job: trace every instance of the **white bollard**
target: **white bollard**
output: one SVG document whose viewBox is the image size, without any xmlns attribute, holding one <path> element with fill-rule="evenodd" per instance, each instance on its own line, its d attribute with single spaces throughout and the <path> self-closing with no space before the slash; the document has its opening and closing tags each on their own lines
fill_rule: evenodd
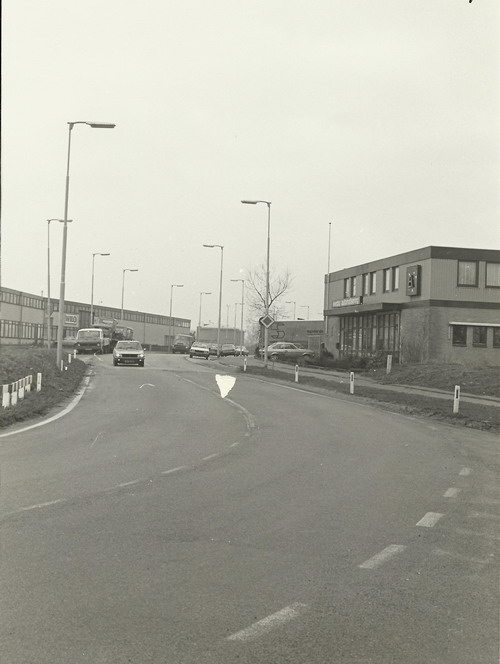
<svg viewBox="0 0 500 664">
<path fill-rule="evenodd" d="M 17 381 L 18 391 L 18 399 L 20 400 L 24 399 L 25 394 L 25 390 L 24 379 L 20 379 Z"/>
<path fill-rule="evenodd" d="M 60 366 L 60 370 L 63 371 L 64 369 L 64 360 L 61 359 Z"/>
<path fill-rule="evenodd" d="M 76 349 L 74 349 L 73 354 L 74 359 L 76 359 L 77 355 L 77 353 Z"/>
<path fill-rule="evenodd" d="M 11 405 L 13 406 L 17 404 L 18 398 L 17 386 L 17 382 L 15 382 L 11 384 Z"/>
<path fill-rule="evenodd" d="M 297 363 L 295 366 L 295 382 L 298 383 L 299 381 L 299 366 Z"/>
<path fill-rule="evenodd" d="M 7 409 L 10 405 L 10 397 L 9 386 L 8 384 L 6 385 L 2 385 L 2 407 Z"/>
<path fill-rule="evenodd" d="M 32 376 L 30 375 L 25 377 L 25 391 L 26 393 L 30 393 L 31 392 Z"/>
<path fill-rule="evenodd" d="M 41 391 L 42 381 L 42 373 L 37 373 L 37 384 L 36 388 L 37 392 L 39 392 Z"/>
<path fill-rule="evenodd" d="M 68 354 L 68 363 L 70 364 L 72 360 L 72 354 Z"/>
<path fill-rule="evenodd" d="M 454 392 L 453 413 L 456 414 L 459 412 L 460 392 L 460 386 L 456 385 L 455 388 Z"/>
<path fill-rule="evenodd" d="M 386 373 L 387 375 L 391 373 L 392 369 L 392 363 L 393 357 L 392 355 L 388 355 L 387 358 Z"/>
<path fill-rule="evenodd" d="M 354 394 L 354 372 L 350 372 L 350 394 Z"/>
<path fill-rule="evenodd" d="M 246 372 L 247 368 L 247 358 L 245 357 L 244 356 L 243 371 Z"/>
</svg>

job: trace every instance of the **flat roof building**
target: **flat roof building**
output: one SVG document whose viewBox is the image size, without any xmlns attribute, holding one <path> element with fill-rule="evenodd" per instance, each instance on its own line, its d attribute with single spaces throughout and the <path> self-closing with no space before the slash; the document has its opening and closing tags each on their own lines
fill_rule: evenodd
<svg viewBox="0 0 500 664">
<path fill-rule="evenodd" d="M 334 272 L 325 276 L 324 304 L 327 333 L 325 339 L 327 349 L 339 358 L 392 354 L 395 361 L 403 363 L 459 363 L 474 366 L 500 365 L 500 250 L 476 249 L 431 246 Z"/>
</svg>

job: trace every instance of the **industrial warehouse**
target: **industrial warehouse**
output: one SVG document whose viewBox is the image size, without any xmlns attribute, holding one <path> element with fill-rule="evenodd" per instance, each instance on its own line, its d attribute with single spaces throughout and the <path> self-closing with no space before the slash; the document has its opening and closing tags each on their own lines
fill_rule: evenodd
<svg viewBox="0 0 500 664">
<path fill-rule="evenodd" d="M 47 325 L 48 315 L 51 315 L 51 341 L 56 342 L 59 323 L 59 300 L 51 299 L 49 303 L 46 298 L 16 290 L 1 287 L 0 294 L 1 315 L 0 320 L 0 344 L 33 345 L 47 343 Z M 123 324 L 133 329 L 133 337 L 152 350 L 165 350 L 171 346 L 175 336 L 179 334 L 190 334 L 191 320 L 123 309 Z M 64 345 L 72 346 L 78 329 L 91 327 L 91 305 L 85 303 L 66 301 L 63 340 Z M 121 319 L 121 309 L 94 305 L 94 318 Z"/>
</svg>

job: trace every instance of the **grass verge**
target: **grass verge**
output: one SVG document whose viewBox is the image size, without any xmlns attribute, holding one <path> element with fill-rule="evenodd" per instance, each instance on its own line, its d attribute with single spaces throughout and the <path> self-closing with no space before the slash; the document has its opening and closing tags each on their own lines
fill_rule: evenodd
<svg viewBox="0 0 500 664">
<path fill-rule="evenodd" d="M 72 396 L 79 386 L 86 370 L 86 364 L 75 358 L 62 373 L 56 366 L 56 352 L 41 348 L 25 347 L 5 347 L 1 348 L 0 361 L 0 385 L 7 384 L 33 374 L 32 391 L 14 406 L 7 408 L 0 408 L 0 427 L 5 427 L 17 422 L 23 421 L 33 417 L 43 415 Z M 42 388 L 40 392 L 36 392 L 36 378 L 38 372 L 42 373 Z"/>
<path fill-rule="evenodd" d="M 422 394 L 411 394 L 386 390 L 374 387 L 356 385 L 354 396 L 349 394 L 349 383 L 348 378 L 342 383 L 313 376 L 302 375 L 297 386 L 303 388 L 308 386 L 329 393 L 333 392 L 350 400 L 358 400 L 367 401 L 391 411 L 418 417 L 432 418 L 451 424 L 495 432 L 500 431 L 500 407 L 490 406 L 460 401 L 460 411 L 457 415 L 452 414 L 453 401 L 453 395 L 448 399 L 435 398 Z M 289 384 L 294 384 L 294 374 L 280 370 L 248 365 L 245 373 L 255 375 Z"/>
</svg>

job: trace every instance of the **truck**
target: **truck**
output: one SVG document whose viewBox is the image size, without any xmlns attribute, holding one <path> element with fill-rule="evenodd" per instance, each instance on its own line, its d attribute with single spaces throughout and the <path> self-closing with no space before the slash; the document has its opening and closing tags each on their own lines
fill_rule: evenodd
<svg viewBox="0 0 500 664">
<path fill-rule="evenodd" d="M 176 334 L 173 341 L 172 350 L 172 354 L 179 353 L 184 354 L 189 352 L 189 350 L 195 339 L 194 335 L 190 334 Z"/>
<path fill-rule="evenodd" d="M 112 352 L 118 341 L 127 340 L 133 340 L 133 329 L 122 325 L 117 319 L 100 318 L 96 317 L 91 328 L 85 328 L 78 330 L 74 347 L 78 353 L 94 353 L 103 354 Z"/>
</svg>

